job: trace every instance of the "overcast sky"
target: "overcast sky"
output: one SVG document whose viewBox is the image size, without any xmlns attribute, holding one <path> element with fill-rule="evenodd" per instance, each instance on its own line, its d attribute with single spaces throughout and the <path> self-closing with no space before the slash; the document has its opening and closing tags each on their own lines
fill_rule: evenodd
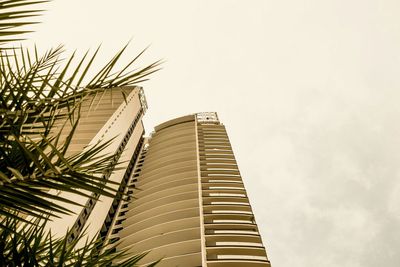
<svg viewBox="0 0 400 267">
<path fill-rule="evenodd" d="M 68 51 L 94 49 L 102 42 L 102 50 L 98 63 L 102 63 L 132 38 L 125 60 L 131 58 L 147 45 L 151 45 L 141 64 L 147 64 L 158 59 L 165 59 L 163 69 L 144 85 L 149 107 L 144 121 L 148 132 L 157 124 L 176 117 L 200 111 L 216 111 L 227 128 L 271 263 L 273 267 L 300 266 L 308 267 L 333 266 L 353 267 L 400 266 L 400 123 L 400 0 L 319 0 L 309 1 L 291 0 L 237 1 L 229 0 L 191 1 L 53 0 L 35 33 L 29 36 L 43 49 L 63 43 Z"/>
</svg>

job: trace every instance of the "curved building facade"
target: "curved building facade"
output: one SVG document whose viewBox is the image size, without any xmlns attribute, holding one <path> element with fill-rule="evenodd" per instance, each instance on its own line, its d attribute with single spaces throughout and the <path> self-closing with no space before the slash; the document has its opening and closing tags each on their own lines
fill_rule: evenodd
<svg viewBox="0 0 400 267">
<path fill-rule="evenodd" d="M 241 177 L 225 128 L 219 121 L 216 113 L 210 112 L 185 116 L 164 123 L 156 127 L 150 138 L 145 140 L 126 188 L 126 192 L 131 195 L 127 202 L 121 204 L 110 228 L 108 239 L 112 242 L 118 241 L 117 248 L 136 253 L 151 251 L 142 260 L 142 264 L 146 265 L 159 259 L 163 260 L 156 266 L 207 266 L 211 267 L 230 266 L 270 266 Z"/>
</svg>

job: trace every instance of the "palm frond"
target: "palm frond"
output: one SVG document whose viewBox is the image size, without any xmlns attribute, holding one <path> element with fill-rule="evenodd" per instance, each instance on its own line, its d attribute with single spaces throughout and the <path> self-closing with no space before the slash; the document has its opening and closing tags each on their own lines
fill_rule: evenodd
<svg viewBox="0 0 400 267">
<path fill-rule="evenodd" d="M 20 29 L 24 26 L 31 25 L 39 22 L 32 20 L 33 18 L 41 15 L 44 10 L 33 8 L 38 5 L 49 1 L 35 0 L 0 0 L 0 51 L 6 49 L 3 45 L 11 42 L 23 40 L 23 38 L 16 38 L 14 37 L 28 33 L 32 30 L 26 30 Z"/>
<path fill-rule="evenodd" d="M 137 69 L 134 65 L 145 50 L 141 52 L 120 70 L 116 69 L 127 46 L 125 46 L 91 78 L 87 77 L 99 52 L 98 48 L 91 56 L 88 51 L 75 63 L 76 55 L 63 59 L 63 47 L 59 46 L 40 55 L 35 47 L 32 51 L 19 47 L 4 47 L 8 43 L 21 40 L 25 34 L 32 31 L 23 27 L 37 23 L 34 19 L 44 11 L 34 7 L 48 1 L 34 0 L 0 0 L 0 196 L 0 266 L 133 266 L 147 254 L 129 256 L 123 251 L 117 251 L 113 245 L 101 250 L 102 243 L 98 237 L 87 241 L 84 247 L 76 245 L 85 235 L 79 234 L 77 238 L 69 241 L 72 231 L 60 238 L 54 238 L 50 232 L 45 232 L 45 226 L 50 217 L 72 212 L 64 204 L 81 205 L 63 197 L 58 192 L 68 192 L 91 198 L 101 195 L 112 197 L 123 197 L 113 182 L 107 181 L 104 176 L 119 167 L 115 161 L 116 155 L 103 153 L 113 140 L 101 142 L 78 153 L 70 155 L 68 149 L 80 119 L 81 105 L 92 96 L 114 87 L 135 85 L 146 80 L 149 75 L 159 70 L 161 61 L 157 61 L 145 67 Z M 65 137 L 64 126 L 70 130 Z M 87 86 L 81 86 L 88 80 Z"/>
<path fill-rule="evenodd" d="M 156 62 L 136 71 L 128 70 L 143 52 L 133 58 L 130 63 L 114 74 L 110 74 L 126 49 L 126 45 L 97 73 L 85 87 L 75 86 L 82 83 L 99 51 L 97 49 L 87 61 L 89 52 L 82 56 L 74 68 L 74 54 L 65 60 L 60 59 L 64 49 L 60 46 L 39 56 L 36 49 L 32 52 L 19 48 L 14 48 L 9 56 L 1 57 L 0 73 L 0 193 L 4 196 L 0 203 L 0 210 L 5 215 L 15 211 L 34 216 L 41 214 L 65 213 L 70 211 L 61 205 L 56 205 L 54 201 L 71 203 L 66 199 L 62 199 L 53 192 L 65 191 L 87 196 L 83 191 L 114 197 L 117 192 L 101 176 L 116 167 L 112 160 L 115 155 L 103 155 L 102 152 L 111 142 L 100 143 L 77 154 L 67 156 L 67 151 L 79 121 L 80 106 L 90 96 L 117 86 L 135 85 L 138 79 L 145 77 L 158 70 L 160 62 Z M 63 140 L 59 124 L 71 124 L 71 130 Z"/>
<path fill-rule="evenodd" d="M 137 266 L 137 264 L 147 253 L 129 256 L 125 250 L 116 250 L 114 245 L 107 246 L 107 249 L 99 249 L 103 242 L 96 236 L 89 240 L 84 233 L 80 235 L 73 241 L 68 241 L 69 231 L 64 236 L 56 238 L 50 232 L 46 232 L 45 228 L 47 220 L 34 220 L 27 223 L 21 223 L 13 218 L 9 217 L 4 217 L 1 222 L 6 227 L 0 228 L 0 266 Z M 85 246 L 78 246 L 78 242 L 83 242 L 85 240 Z M 19 214 L 15 214 L 17 218 Z"/>
</svg>

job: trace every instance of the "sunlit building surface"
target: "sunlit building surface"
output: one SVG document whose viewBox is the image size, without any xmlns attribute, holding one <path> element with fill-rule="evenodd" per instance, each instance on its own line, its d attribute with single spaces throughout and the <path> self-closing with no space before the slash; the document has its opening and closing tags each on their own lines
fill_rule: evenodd
<svg viewBox="0 0 400 267">
<path fill-rule="evenodd" d="M 124 197 L 115 199 L 94 194 L 90 198 L 63 192 L 61 195 L 81 204 L 84 208 L 72 205 L 67 207 L 76 213 L 55 218 L 47 226 L 55 235 L 62 236 L 70 229 L 69 241 L 74 240 L 84 229 L 90 239 L 99 234 L 106 243 L 117 244 L 118 251 L 124 249 L 135 254 L 150 251 L 141 261 L 144 266 L 152 262 L 163 259 L 157 266 L 204 266 L 215 267 L 270 266 L 225 128 L 214 112 L 197 113 L 171 120 L 157 126 L 149 138 L 144 137 L 143 116 L 148 107 L 141 87 L 123 87 L 96 94 L 85 99 L 81 108 L 80 119 L 67 154 L 72 155 L 90 148 L 94 144 L 114 138 L 113 143 L 101 153 L 114 155 L 113 160 L 119 163 L 118 169 L 103 174 L 102 178 L 118 183 L 113 187 L 124 193 Z M 67 123 L 58 127 L 64 127 L 61 139 L 66 137 L 72 126 Z M 83 247 L 85 238 L 78 245 Z"/>
<path fill-rule="evenodd" d="M 207 266 L 211 267 L 228 266 L 270 266 L 241 177 L 225 128 L 220 122 L 216 113 L 210 112 L 190 115 L 171 120 L 156 127 L 150 138 L 146 139 L 129 179 L 125 192 L 132 196 L 129 201 L 123 202 L 117 207 L 116 215 L 107 226 L 108 230 L 105 235 L 111 243 L 118 242 L 117 248 L 136 253 L 151 251 L 140 263 L 147 264 L 162 258 L 161 262 L 158 266 Z"/>
<path fill-rule="evenodd" d="M 111 89 L 88 96 L 82 103 L 79 121 L 67 152 L 67 157 L 85 150 L 98 143 L 113 139 L 112 144 L 99 154 L 107 154 L 114 155 L 113 160 L 120 163 L 118 170 L 103 174 L 101 178 L 119 183 L 123 188 L 133 167 L 134 161 L 138 155 L 143 141 L 144 130 L 142 119 L 147 107 L 142 87 L 124 87 Z M 59 214 L 60 218 L 55 218 L 46 225 L 57 236 L 64 236 L 68 229 L 72 231 L 69 239 L 72 240 L 85 229 L 89 238 L 94 237 L 103 228 L 113 216 L 115 208 L 120 202 L 109 197 L 92 194 L 92 198 L 77 195 L 62 191 L 61 196 L 65 197 L 83 205 L 83 207 L 61 203 L 75 213 L 69 215 Z M 63 128 L 62 141 L 73 128 L 68 122 L 59 124 L 58 129 Z"/>
</svg>

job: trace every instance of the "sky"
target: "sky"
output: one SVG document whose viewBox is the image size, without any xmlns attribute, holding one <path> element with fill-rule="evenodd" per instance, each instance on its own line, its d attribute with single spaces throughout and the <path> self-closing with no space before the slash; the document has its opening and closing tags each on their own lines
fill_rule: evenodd
<svg viewBox="0 0 400 267">
<path fill-rule="evenodd" d="M 138 66 L 143 66 L 159 59 L 164 59 L 163 69 L 154 75 L 144 86 L 149 108 L 145 117 L 145 125 L 148 133 L 158 124 L 176 117 L 203 111 L 216 111 L 227 129 L 272 267 L 298 266 L 317 267 L 324 266 L 368 266 L 400 266 L 400 152 L 400 104 L 400 2 L 387 0 L 283 0 L 279 1 L 191 0 L 147 1 L 125 0 L 55 0 L 45 5 L 47 11 L 29 38 L 42 50 L 64 43 L 66 51 L 82 53 L 103 44 L 97 63 L 99 67 L 127 42 L 132 40 L 123 60 L 128 61 L 144 48 L 150 46 Z"/>
</svg>

